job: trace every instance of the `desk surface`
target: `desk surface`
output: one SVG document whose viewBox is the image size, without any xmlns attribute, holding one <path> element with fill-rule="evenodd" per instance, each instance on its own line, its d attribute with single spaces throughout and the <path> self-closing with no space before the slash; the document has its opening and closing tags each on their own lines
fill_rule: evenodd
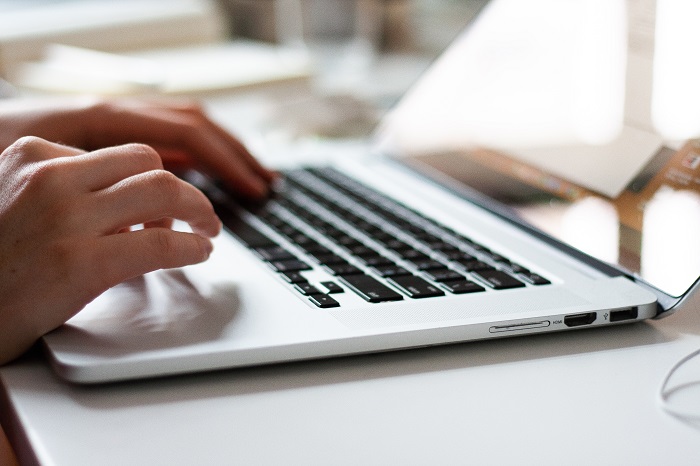
<svg viewBox="0 0 700 466">
<path fill-rule="evenodd" d="M 700 427 L 668 415 L 656 400 L 661 382 L 674 363 L 700 346 L 700 298 L 678 313 L 661 321 L 617 327 L 455 345 L 382 354 L 220 372 L 149 381 L 89 387 L 72 386 L 56 379 L 40 356 L 28 357 L 0 370 L 2 385 L 2 424 L 21 459 L 57 465 L 158 464 L 499 464 L 700 464 Z"/>
</svg>

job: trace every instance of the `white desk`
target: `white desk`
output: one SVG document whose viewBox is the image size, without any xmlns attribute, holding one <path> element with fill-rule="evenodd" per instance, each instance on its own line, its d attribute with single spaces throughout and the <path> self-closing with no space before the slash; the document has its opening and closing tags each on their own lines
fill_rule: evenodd
<svg viewBox="0 0 700 466">
<path fill-rule="evenodd" d="M 67 385 L 53 376 L 41 357 L 29 357 L 1 369 L 2 392 L 1 421 L 22 462 L 59 465 L 326 464 L 565 464 L 664 465 L 700 464 L 700 429 L 668 415 L 656 401 L 659 385 L 674 362 L 700 346 L 700 298 L 667 320 L 619 327 L 468 344 L 224 372 L 104 386 L 86 387 Z"/>
</svg>

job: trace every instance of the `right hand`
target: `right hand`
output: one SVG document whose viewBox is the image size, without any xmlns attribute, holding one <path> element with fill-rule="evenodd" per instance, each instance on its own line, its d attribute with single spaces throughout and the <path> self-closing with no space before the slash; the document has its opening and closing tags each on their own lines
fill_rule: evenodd
<svg viewBox="0 0 700 466">
<path fill-rule="evenodd" d="M 0 156 L 0 364 L 10 361 L 30 347 L 37 338 L 59 326 L 107 289 L 123 281 L 157 269 L 178 267 L 206 260 L 213 249 L 209 239 L 219 233 L 221 224 L 205 196 L 197 189 L 164 170 L 160 156 L 149 146 L 133 144 L 87 152 L 28 136 L 9 146 Z M 173 231 L 169 226 L 172 218 L 188 222 L 193 233 Z M 132 231 L 131 227 L 142 224 L 145 228 Z"/>
</svg>

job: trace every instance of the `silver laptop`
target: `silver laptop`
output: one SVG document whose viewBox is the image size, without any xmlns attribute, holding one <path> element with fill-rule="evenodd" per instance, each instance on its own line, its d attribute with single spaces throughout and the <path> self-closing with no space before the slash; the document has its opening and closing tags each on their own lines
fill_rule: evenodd
<svg viewBox="0 0 700 466">
<path fill-rule="evenodd" d="M 693 53 L 679 55 L 683 42 L 669 46 L 675 28 L 648 19 L 654 10 L 615 2 L 527 2 L 500 0 L 491 2 L 381 122 L 369 150 L 352 156 L 328 154 L 323 163 L 289 159 L 279 168 L 285 178 L 276 195 L 263 205 L 241 206 L 216 181 L 194 173 L 187 177 L 209 195 L 226 227 L 206 264 L 155 272 L 115 287 L 102 295 L 62 327 L 43 338 L 51 362 L 59 376 L 78 383 L 114 381 L 550 332 L 587 329 L 635 322 L 666 315 L 697 287 L 700 273 L 700 154 L 697 86 L 683 79 L 684 66 L 694 66 Z"/>
</svg>

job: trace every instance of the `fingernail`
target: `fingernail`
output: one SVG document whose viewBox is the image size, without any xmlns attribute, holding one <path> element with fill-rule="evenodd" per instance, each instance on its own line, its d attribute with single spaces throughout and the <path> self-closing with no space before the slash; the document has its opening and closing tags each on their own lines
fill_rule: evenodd
<svg viewBox="0 0 700 466">
<path fill-rule="evenodd" d="M 203 243 L 204 257 L 205 255 L 204 260 L 207 260 L 210 256 L 213 251 L 213 244 L 209 239 L 203 238 Z"/>
<path fill-rule="evenodd" d="M 251 180 L 251 185 L 250 185 L 254 192 L 254 195 L 259 198 L 265 197 L 268 194 L 269 190 L 268 186 L 263 181 L 259 179 L 254 179 L 256 180 Z"/>
</svg>

